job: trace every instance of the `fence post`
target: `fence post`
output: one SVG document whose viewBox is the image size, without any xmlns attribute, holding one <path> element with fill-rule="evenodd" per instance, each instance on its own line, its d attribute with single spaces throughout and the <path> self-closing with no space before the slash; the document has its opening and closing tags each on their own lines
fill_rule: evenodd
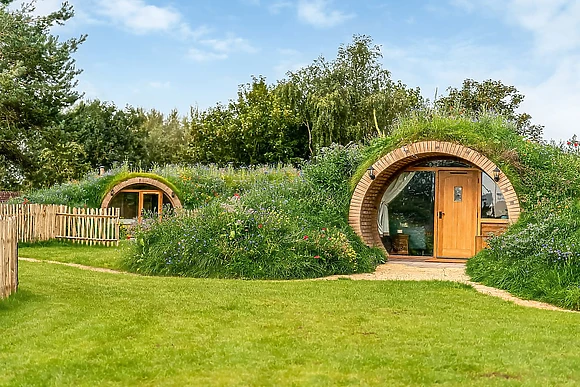
<svg viewBox="0 0 580 387">
<path fill-rule="evenodd" d="M 17 233 L 17 219 L 14 217 L 4 217 L 0 216 L 0 299 L 8 297 L 17 290 L 18 284 L 18 256 Z"/>
</svg>

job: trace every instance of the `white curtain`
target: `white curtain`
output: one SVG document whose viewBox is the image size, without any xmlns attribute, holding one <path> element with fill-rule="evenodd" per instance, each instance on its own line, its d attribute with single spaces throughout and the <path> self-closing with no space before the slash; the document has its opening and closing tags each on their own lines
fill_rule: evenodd
<svg viewBox="0 0 580 387">
<path fill-rule="evenodd" d="M 389 185 L 381 200 L 378 215 L 378 228 L 380 237 L 390 235 L 389 228 L 389 217 L 388 206 L 404 189 L 409 183 L 416 172 L 403 172 Z"/>
</svg>

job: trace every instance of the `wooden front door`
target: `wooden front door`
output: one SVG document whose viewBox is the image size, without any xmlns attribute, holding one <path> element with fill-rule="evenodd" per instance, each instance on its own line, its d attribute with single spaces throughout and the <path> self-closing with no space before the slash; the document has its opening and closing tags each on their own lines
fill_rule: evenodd
<svg viewBox="0 0 580 387">
<path fill-rule="evenodd" d="M 465 171 L 459 170 L 455 171 L 439 171 L 437 192 L 438 192 L 436 217 L 437 227 L 437 238 L 436 257 L 441 258 L 471 258 L 475 253 L 475 243 L 477 232 L 477 222 L 480 196 L 479 191 L 479 180 L 480 172 L 471 170 Z"/>
<path fill-rule="evenodd" d="M 160 219 L 161 217 L 161 212 L 163 204 L 163 193 L 160 191 L 139 191 L 139 216 L 138 221 L 141 222 L 144 214 L 145 215 L 159 214 Z"/>
</svg>

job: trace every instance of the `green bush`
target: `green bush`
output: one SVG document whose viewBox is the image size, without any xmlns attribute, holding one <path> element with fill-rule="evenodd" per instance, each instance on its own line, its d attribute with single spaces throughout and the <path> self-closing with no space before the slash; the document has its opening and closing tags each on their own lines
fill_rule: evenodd
<svg viewBox="0 0 580 387">
<path fill-rule="evenodd" d="M 348 178 L 360 160 L 360 153 L 356 147 L 347 148 L 335 146 L 324 150 L 313 162 L 305 164 L 302 174 L 287 173 L 284 178 L 264 178 L 264 173 L 258 169 L 248 170 L 246 176 L 232 196 L 216 196 L 204 206 L 200 206 L 193 217 L 174 216 L 159 222 L 146 222 L 136 234 L 136 252 L 127 263 L 130 269 L 147 274 L 231 278 L 258 278 L 277 279 L 310 278 L 328 275 L 371 271 L 385 258 L 379 250 L 367 248 L 347 224 L 348 198 Z M 234 188 L 235 184 L 229 181 L 228 186 Z"/>
<path fill-rule="evenodd" d="M 535 211 L 526 213 L 518 223 L 505 234 L 490 240 L 490 248 L 483 251 L 468 262 L 468 272 L 474 280 L 507 290 L 524 298 L 540 300 L 568 308 L 580 309 L 580 204 L 577 200 L 567 199 L 554 204 L 545 203 L 540 207 L 536 206 Z"/>
</svg>

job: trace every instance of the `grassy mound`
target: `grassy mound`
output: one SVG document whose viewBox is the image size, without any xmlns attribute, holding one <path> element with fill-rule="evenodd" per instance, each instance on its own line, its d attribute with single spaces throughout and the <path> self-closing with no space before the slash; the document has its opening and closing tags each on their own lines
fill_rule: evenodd
<svg viewBox="0 0 580 387">
<path fill-rule="evenodd" d="M 304 165 L 301 172 L 291 167 L 218 168 L 214 166 L 165 166 L 146 172 L 130 171 L 125 165 L 110 171 L 101 177 L 91 175 L 82 180 L 28 193 L 25 197 L 32 203 L 65 204 L 76 206 L 99 207 L 103 196 L 117 183 L 133 177 L 153 177 L 167 184 L 177 193 L 185 208 L 195 209 L 195 216 L 165 216 L 163 222 L 147 222 L 136 231 L 137 241 L 134 252 L 125 264 L 132 270 L 146 274 L 202 277 L 283 279 L 288 278 L 309 278 L 335 274 L 371 271 L 386 258 L 380 251 L 366 247 L 347 223 L 350 197 L 348 181 L 361 161 L 360 148 L 354 147 L 335 147 L 324 150 L 317 159 Z"/>
<path fill-rule="evenodd" d="M 566 307 L 580 309 L 580 247 L 577 243 L 580 218 L 580 161 L 577 144 L 559 146 L 530 142 L 521 137 L 503 120 L 497 117 L 447 117 L 419 114 L 403 121 L 391 136 L 373 139 L 367 147 L 334 147 L 323 151 L 319 157 L 305 165 L 301 173 L 292 168 L 281 167 L 275 168 L 222 169 L 210 166 L 183 167 L 171 166 L 150 171 L 161 176 L 178 191 L 185 207 L 196 209 L 196 216 L 191 218 L 175 216 L 160 223 L 152 222 L 139 231 L 135 253 L 127 263 L 133 270 L 149 274 L 207 277 L 252 278 L 307 278 L 331 274 L 370 271 L 384 258 L 379 251 L 365 247 L 347 224 L 348 207 L 352 191 L 369 166 L 397 147 L 419 141 L 432 140 L 455 142 L 479 151 L 498 165 L 511 181 L 518 195 L 523 212 L 520 220 L 503 235 L 492 240 L 489 248 L 468 262 L 468 272 L 476 281 L 507 290 L 522 297 L 542 300 Z M 91 176 L 84 180 L 28 194 L 31 202 L 99 206 L 102 195 L 111 185 L 129 175 L 127 168 L 121 167 L 102 177 Z"/>
<path fill-rule="evenodd" d="M 319 157 L 304 166 L 301 173 L 288 174 L 285 178 L 267 179 L 256 170 L 248 171 L 246 178 L 240 181 L 239 189 L 230 196 L 216 195 L 205 205 L 198 207 L 194 217 L 175 216 L 160 222 L 146 223 L 137 233 L 137 251 L 127 264 L 130 269 L 147 274 L 229 278 L 257 278 L 280 279 L 320 277 L 326 275 L 370 271 L 385 258 L 380 251 L 366 247 L 346 222 L 350 195 L 348 180 L 360 162 L 360 153 L 357 147 L 333 147 L 323 151 Z"/>
</svg>

